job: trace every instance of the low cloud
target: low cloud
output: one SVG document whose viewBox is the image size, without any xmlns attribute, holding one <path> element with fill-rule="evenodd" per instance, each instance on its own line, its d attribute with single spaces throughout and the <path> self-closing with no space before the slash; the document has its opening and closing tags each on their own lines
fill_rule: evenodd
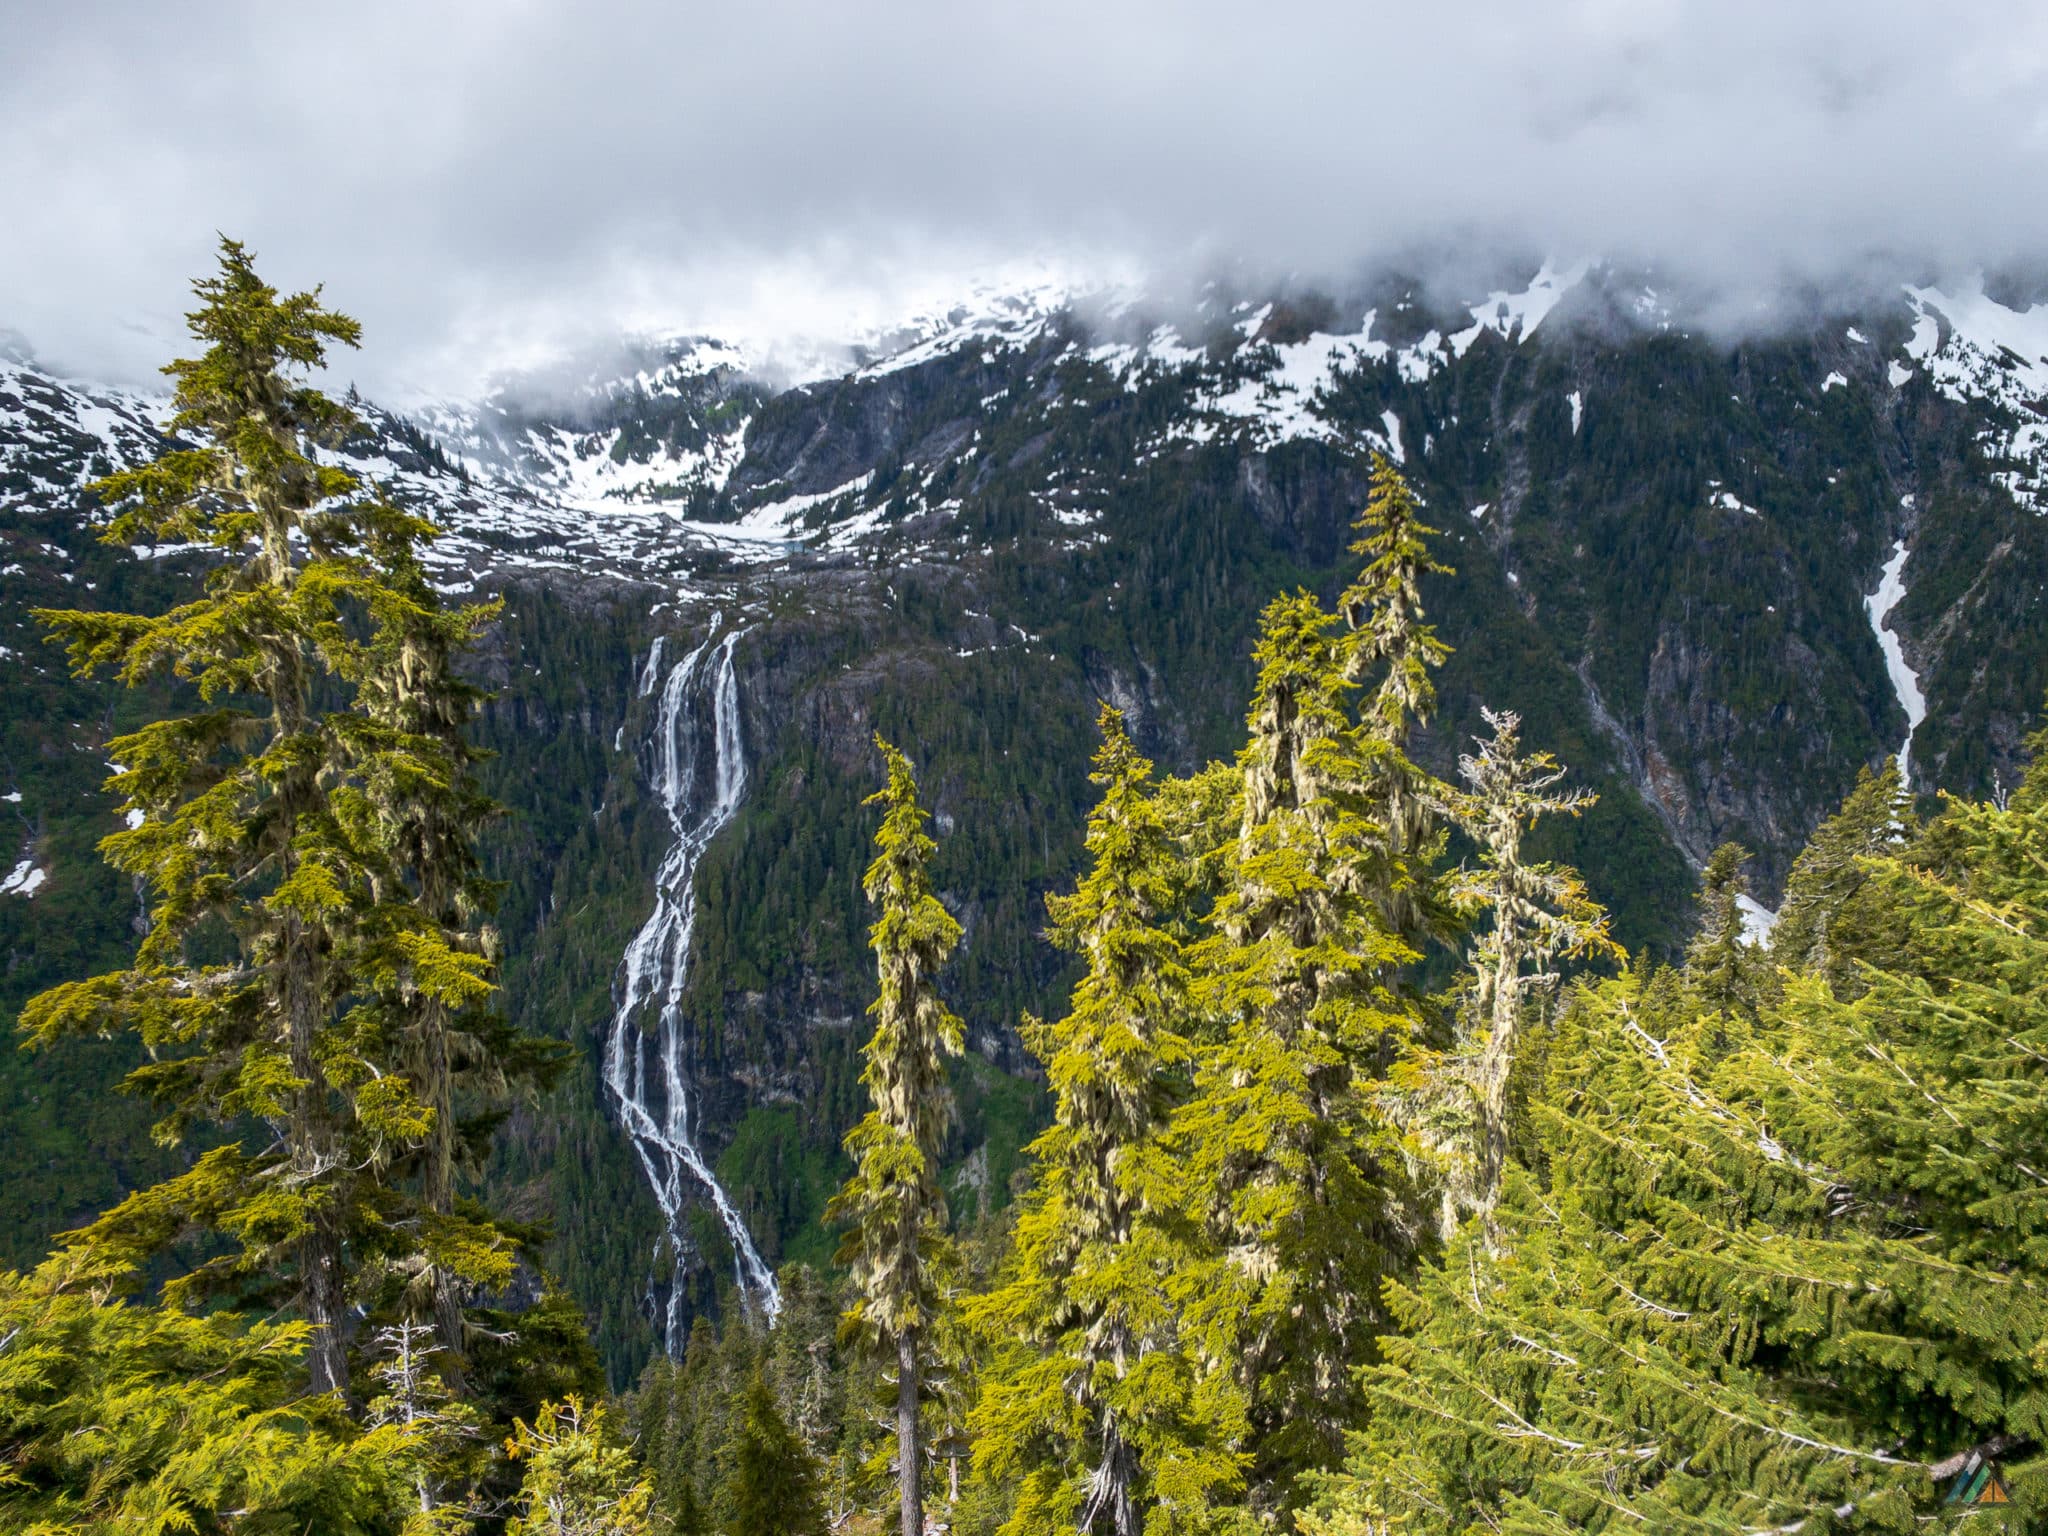
<svg viewBox="0 0 2048 1536">
<path fill-rule="evenodd" d="M 707 327 L 793 337 L 882 322 L 994 269 L 1181 279 L 1222 267 L 1315 282 L 1394 262 L 1450 274 L 1500 252 L 1657 263 L 1734 306 L 1799 287 L 2008 265 L 2048 255 L 2048 13 L 2039 6 L 1656 0 L 1453 0 L 1439 6 L 1074 0 L 988 6 L 776 0 L 741 6 L 658 3 L 364 4 L 348 7 L 5 2 L 6 59 L 0 63 L 0 318 L 77 372 L 136 376 L 178 345 L 184 281 L 207 266 L 216 229 L 249 240 L 279 284 L 318 282 L 370 327 L 358 374 L 373 389 L 446 389 L 624 327 Z"/>
</svg>

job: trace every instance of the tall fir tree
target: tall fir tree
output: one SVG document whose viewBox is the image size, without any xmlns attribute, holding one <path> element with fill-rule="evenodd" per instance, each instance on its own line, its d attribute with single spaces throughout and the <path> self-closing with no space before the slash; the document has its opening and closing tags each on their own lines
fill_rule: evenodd
<svg viewBox="0 0 2048 1536">
<path fill-rule="evenodd" d="M 929 815 L 919 804 L 912 766 L 898 749 L 877 737 L 887 772 L 887 786 L 869 799 L 885 812 L 863 888 L 879 912 L 870 932 L 880 982 L 862 1076 L 873 1106 L 844 1140 L 856 1170 L 828 1208 L 827 1219 L 849 1227 L 839 1257 L 852 1268 L 856 1299 L 847 1320 L 893 1355 L 896 1372 L 895 1410 L 900 1523 L 903 1536 L 923 1536 L 921 1386 L 930 1332 L 942 1304 L 947 1214 L 938 1178 L 938 1158 L 952 1108 L 942 1059 L 963 1049 L 962 1025 L 939 997 L 935 976 L 960 939 L 960 926 L 933 894 L 928 865 L 937 846 L 923 829 Z"/>
<path fill-rule="evenodd" d="M 1559 790 L 1565 772 L 1548 753 L 1523 753 L 1516 713 L 1482 710 L 1494 733 L 1459 762 L 1466 789 L 1448 801 L 1452 814 L 1479 849 L 1478 864 L 1461 869 L 1450 882 L 1452 902 L 1466 914 L 1485 919 L 1474 946 L 1451 1075 L 1466 1131 L 1446 1171 L 1445 1234 L 1458 1214 L 1470 1213 L 1489 1225 L 1508 1157 L 1508 1082 L 1529 1013 L 1558 987 L 1557 960 L 1589 956 L 1620 957 L 1608 934 L 1607 915 L 1590 899 L 1578 874 L 1569 868 L 1524 858 L 1523 838 L 1545 815 L 1579 815 L 1595 798 L 1584 790 Z"/>
<path fill-rule="evenodd" d="M 1455 926 L 1429 881 L 1429 870 L 1441 848 L 1432 778 L 1408 756 L 1411 732 L 1430 720 L 1437 703 L 1433 673 L 1451 654 L 1427 618 L 1420 585 L 1425 576 L 1451 573 L 1430 551 L 1429 540 L 1441 532 L 1422 522 L 1420 502 L 1402 474 L 1383 454 L 1372 454 L 1369 497 L 1354 524 L 1359 535 L 1350 548 L 1367 562 L 1339 598 L 1339 608 L 1352 634 L 1344 665 L 1348 679 L 1371 686 L 1363 710 L 1364 784 L 1380 826 L 1378 857 L 1362 869 L 1388 928 L 1418 951 L 1430 940 L 1447 938 Z"/>
<path fill-rule="evenodd" d="M 1291 1505 L 1298 1474 L 1331 1463 L 1359 1406 L 1352 1374 L 1386 1320 L 1378 1302 L 1383 1279 L 1406 1263 L 1419 1239 L 1409 1157 L 1381 1087 L 1406 1072 L 1421 1022 L 1413 1004 L 1387 983 L 1415 954 L 1385 927 L 1367 871 L 1386 856 L 1384 830 L 1364 789 L 1370 744 L 1348 718 L 1347 648 L 1335 618 L 1306 592 L 1270 604 L 1255 655 L 1260 671 L 1238 767 L 1237 831 L 1222 861 L 1221 890 L 1203 937 L 1189 949 L 1196 1012 L 1204 1020 L 1191 1095 L 1175 1112 L 1164 1141 L 1198 1258 L 1176 1276 L 1184 1323 L 1208 1358 L 1228 1362 L 1249 1402 L 1253 1503 L 1270 1516 Z"/>
<path fill-rule="evenodd" d="M 1025 1042 L 1045 1066 L 1054 1098 L 1053 1121 L 1031 1146 L 1034 1181 L 1018 1217 L 1010 1261 L 998 1289 L 975 1300 L 969 1317 L 993 1358 L 973 1420 L 977 1470 L 1014 1492 L 1011 1534 L 1070 1532 L 1112 1536 L 1198 1528 L 1204 1512 L 1241 1482 L 1242 1399 L 1227 1376 L 1205 1371 L 1183 1336 L 1169 1278 L 1186 1256 L 1159 1194 L 1158 1139 L 1191 1073 L 1191 1047 L 1183 1029 L 1190 978 L 1173 925 L 1176 849 L 1152 796 L 1152 766 L 1132 745 L 1119 711 L 1104 705 L 1093 775 L 1103 794 L 1087 824 L 1088 866 L 1074 894 L 1048 897 L 1052 939 L 1084 962 L 1067 1015 L 1051 1023 L 1027 1020 Z M 1171 1520 L 1146 1516 L 1163 1504 Z"/>
<path fill-rule="evenodd" d="M 527 1233 L 456 1197 L 460 1151 L 480 1152 L 492 1108 L 516 1083 L 544 1081 L 561 1057 L 489 1011 L 495 968 L 482 918 L 494 889 L 479 873 L 474 840 L 491 807 L 476 787 L 465 730 L 479 695 L 457 676 L 457 661 L 496 607 L 443 608 L 419 556 L 436 529 L 321 458 L 357 427 L 354 415 L 305 381 L 334 345 L 356 345 L 360 329 L 307 293 L 280 297 L 238 242 L 222 241 L 218 273 L 197 283 L 191 328 L 206 350 L 166 368 L 176 382 L 171 429 L 191 444 L 98 484 L 112 543 L 201 542 L 216 554 L 202 596 L 162 616 L 44 612 L 80 672 L 112 671 L 131 686 L 166 673 L 194 684 L 204 708 L 110 742 L 131 826 L 102 843 L 108 859 L 147 890 L 149 926 L 132 968 L 49 991 L 23 1011 L 29 1039 L 133 1029 L 153 1058 L 128 1081 L 165 1107 L 158 1135 L 176 1141 L 200 1125 L 268 1127 L 268 1145 L 229 1140 L 163 1186 L 135 1194 L 71 1239 L 134 1263 L 188 1234 L 209 1234 L 204 1261 L 166 1287 L 172 1300 L 288 1301 L 311 1325 L 310 1373 L 317 1391 L 348 1388 L 347 1317 L 377 1303 L 383 1276 L 409 1277 L 404 1315 L 436 1317 L 443 1373 L 461 1377 L 463 1293 L 505 1288 Z"/>
<path fill-rule="evenodd" d="M 133 686 L 166 671 L 196 684 L 204 712 L 151 724 L 109 745 L 124 766 L 110 782 L 141 823 L 105 840 L 107 858 L 149 890 L 149 928 L 132 969 L 46 992 L 22 1016 L 30 1037 L 133 1028 L 154 1058 L 129 1081 L 169 1107 L 158 1134 L 176 1140 L 194 1121 L 231 1124 L 248 1115 L 270 1126 L 272 1141 L 251 1153 L 231 1142 L 165 1185 L 132 1197 L 87 1229 L 86 1240 L 140 1259 L 191 1225 L 228 1235 L 233 1245 L 172 1288 L 190 1294 L 212 1284 L 267 1289 L 279 1278 L 313 1331 L 309 1366 L 316 1391 L 345 1390 L 350 1239 L 370 1218 L 360 1169 L 425 1131 L 430 1115 L 402 1077 L 380 1071 L 349 1013 L 369 886 L 383 853 L 335 814 L 327 788 L 343 754 L 317 696 L 349 607 L 373 589 L 355 478 L 317 458 L 354 425 L 349 413 L 303 380 L 333 345 L 357 345 L 360 327 L 307 292 L 283 297 L 259 279 L 243 246 L 223 240 L 218 274 L 194 283 L 200 306 L 187 317 L 205 351 L 166 367 L 176 384 L 170 431 L 200 443 L 99 483 L 96 493 L 116 511 L 105 536 L 112 542 L 201 542 L 219 554 L 202 597 L 159 616 L 54 611 L 38 615 L 66 642 L 79 673 L 111 671 Z M 187 942 L 213 922 L 236 937 L 233 961 L 194 963 Z"/>
</svg>

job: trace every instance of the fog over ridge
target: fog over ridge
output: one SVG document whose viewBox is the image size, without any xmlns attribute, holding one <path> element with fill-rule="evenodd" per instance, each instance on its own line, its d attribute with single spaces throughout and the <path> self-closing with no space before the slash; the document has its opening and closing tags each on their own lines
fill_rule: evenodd
<svg viewBox="0 0 2048 1536">
<path fill-rule="evenodd" d="M 9 47 L 0 71 L 1 317 L 65 367 L 104 378 L 142 376 L 177 344 L 185 280 L 205 267 L 216 228 L 249 240 L 280 284 L 317 282 L 370 328 L 358 375 L 369 389 L 447 390 L 618 330 L 704 330 L 802 338 L 850 334 L 935 305 L 971 280 L 1141 281 L 1180 291 L 1220 272 L 1242 281 L 1340 285 L 1370 266 L 1420 271 L 1440 293 L 1477 297 L 1508 259 L 1597 257 L 1662 269 L 1721 322 L 1975 268 L 2036 270 L 2048 244 L 2048 8 L 1996 0 L 1939 16 L 1902 2 L 1587 0 L 1547 7 L 1490 0 L 1425 8 L 1286 0 L 1256 11 L 1203 0 L 953 7 L 915 0 L 860 7 L 801 0 L 717 8 L 636 0 L 357 5 L 346 14 L 260 4 L 0 1 Z"/>
</svg>

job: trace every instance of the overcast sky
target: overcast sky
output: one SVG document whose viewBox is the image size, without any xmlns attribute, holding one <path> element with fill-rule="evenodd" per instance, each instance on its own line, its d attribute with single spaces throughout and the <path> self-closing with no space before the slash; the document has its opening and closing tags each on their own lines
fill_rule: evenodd
<svg viewBox="0 0 2048 1536">
<path fill-rule="evenodd" d="M 279 285 L 317 282 L 370 328 L 357 376 L 393 391 L 459 388 L 486 370 L 627 325 L 813 334 L 885 318 L 992 268 L 1183 274 L 1225 260 L 1312 276 L 1453 247 L 1662 260 L 1724 285 L 1764 287 L 1898 262 L 1955 271 L 2048 253 L 2048 5 L 2002 0 L 1911 5 L 1880 0 L 1402 0 L 1266 0 L 1262 3 L 930 0 L 493 0 L 326 5 L 0 0 L 0 320 L 74 372 L 134 376 L 175 344 L 186 280 L 206 266 L 215 229 L 247 239 Z"/>
</svg>

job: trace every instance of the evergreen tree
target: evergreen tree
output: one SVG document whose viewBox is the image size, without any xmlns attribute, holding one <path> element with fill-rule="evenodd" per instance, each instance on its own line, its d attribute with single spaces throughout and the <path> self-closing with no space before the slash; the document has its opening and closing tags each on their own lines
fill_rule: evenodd
<svg viewBox="0 0 2048 1536">
<path fill-rule="evenodd" d="M 1565 773 L 1548 753 L 1522 754 L 1516 713 L 1481 711 L 1494 734 L 1459 762 L 1466 790 L 1450 802 L 1453 814 L 1479 848 L 1479 863 L 1454 877 L 1451 887 L 1454 903 L 1468 914 L 1484 914 L 1488 922 L 1474 945 L 1471 972 L 1459 1023 L 1456 1080 L 1470 1129 L 1449 1170 L 1444 1231 L 1462 1210 L 1490 1223 L 1508 1153 L 1508 1085 L 1527 1013 L 1558 986 L 1554 962 L 1565 957 L 1621 954 L 1608 936 L 1606 914 L 1590 899 L 1576 871 L 1523 858 L 1522 838 L 1545 815 L 1579 815 L 1595 798 L 1584 790 L 1557 791 Z"/>
<path fill-rule="evenodd" d="M 1698 928 L 1686 954 L 1686 973 L 1701 996 L 1713 1006 L 1753 1014 L 1770 987 L 1768 959 L 1749 935 L 1741 902 L 1749 895 L 1744 867 L 1751 856 L 1741 846 L 1728 842 L 1715 850 L 1702 874 L 1698 910 Z"/>
<path fill-rule="evenodd" d="M 783 1418 L 774 1396 L 758 1370 L 750 1376 L 737 1404 L 736 1430 L 727 1462 L 722 1499 L 725 1536 L 825 1536 L 828 1526 L 819 1492 L 815 1459 Z"/>
<path fill-rule="evenodd" d="M 1895 842 L 1910 836 L 1910 809 L 1902 792 L 1895 758 L 1874 773 L 1866 768 L 1840 810 L 1819 827 L 1795 861 L 1771 936 L 1770 955 L 1779 966 L 1826 978 L 1838 992 L 1858 986 L 1857 960 L 1880 962 L 1893 949 L 1873 907 L 1879 905 L 1863 896 L 1870 879 L 1864 860 L 1882 857 Z"/>
<path fill-rule="evenodd" d="M 652 1488 L 627 1449 L 613 1437 L 604 1407 L 574 1399 L 546 1405 L 531 1423 L 516 1421 L 505 1446 L 508 1456 L 525 1467 L 515 1515 L 506 1526 L 507 1536 L 650 1536 Z"/>
<path fill-rule="evenodd" d="M 1269 1511 L 1288 1505 L 1299 1472 L 1331 1463 L 1359 1406 L 1352 1374 L 1385 1321 L 1378 1303 L 1383 1280 L 1415 1250 L 1417 1192 L 1381 1084 L 1406 1070 L 1420 1021 L 1414 1007 L 1385 983 L 1414 953 L 1384 927 L 1366 870 L 1387 848 L 1364 793 L 1366 744 L 1345 713 L 1350 684 L 1335 619 L 1305 592 L 1269 605 L 1255 657 L 1261 669 L 1239 767 L 1239 822 L 1207 933 L 1189 952 L 1197 1010 L 1206 1022 L 1190 1098 L 1175 1112 L 1164 1142 L 1197 1255 L 1175 1278 L 1184 1323 L 1208 1358 L 1227 1362 L 1249 1400 L 1255 1502 Z"/>
<path fill-rule="evenodd" d="M 464 1355 L 463 1292 L 505 1289 L 532 1233 L 457 1197 L 458 1165 L 475 1170 L 497 1107 L 514 1086 L 547 1082 L 564 1052 L 513 1030 L 491 1011 L 495 937 L 480 925 L 496 890 L 479 872 L 474 839 L 493 808 L 476 787 L 466 729 L 480 695 L 455 669 L 497 605 L 444 609 L 419 558 L 436 529 L 319 459 L 357 426 L 353 415 L 304 382 L 332 345 L 356 345 L 360 329 L 307 293 L 282 298 L 258 278 L 245 248 L 223 240 L 218 274 L 194 285 L 202 304 L 189 318 L 203 355 L 176 361 L 173 430 L 195 443 L 99 484 L 111 543 L 202 542 L 217 553 L 203 596 L 162 616 L 45 612 L 81 673 L 110 669 L 132 686 L 164 673 L 195 683 L 204 711 L 153 724 L 110 744 L 132 825 L 103 843 L 109 860 L 149 890 L 149 929 L 130 970 L 53 989 L 23 1011 L 30 1039 L 133 1028 L 155 1058 L 129 1080 L 167 1108 L 158 1134 L 175 1141 L 199 1124 L 267 1123 L 269 1146 L 218 1146 L 172 1182 L 134 1195 L 74 1239 L 137 1262 L 193 1230 L 230 1239 L 166 1290 L 175 1301 L 224 1294 L 262 1305 L 286 1296 L 312 1325 L 311 1375 L 319 1391 L 348 1387 L 345 1316 L 360 1305 L 382 1323 L 381 1281 L 398 1277 L 402 1318 L 432 1315 L 442 1337 L 435 1369 L 460 1385 Z"/>
<path fill-rule="evenodd" d="M 368 639 L 334 644 L 337 673 L 355 687 L 355 710 L 334 720 L 358 783 L 336 794 L 388 859 L 372 886 L 381 923 L 365 969 L 377 994 L 361 1010 L 383 1028 L 383 1054 L 395 1063 L 431 1115 L 424 1135 L 395 1159 L 390 1178 L 413 1189 L 419 1209 L 404 1225 L 418 1237 L 388 1261 L 403 1285 L 401 1312 L 434 1317 L 443 1372 L 459 1385 L 469 1345 L 464 1316 L 465 1292 L 504 1289 L 526 1232 L 474 1204 L 458 1204 L 458 1176 L 479 1173 L 489 1134 L 514 1091 L 546 1087 L 559 1075 L 569 1048 L 514 1029 L 488 1005 L 496 989 L 497 933 L 483 923 L 499 891 L 482 873 L 475 842 L 499 808 L 478 787 L 473 771 L 481 756 L 466 734 L 483 692 L 459 677 L 455 664 L 503 609 L 500 602 L 445 608 L 427 580 L 419 546 L 436 536 L 433 526 L 377 499 L 367 514 L 365 545 L 379 579 L 367 594 Z"/>
<path fill-rule="evenodd" d="M 1387 1341 L 1388 1363 L 1370 1373 L 1376 1414 L 1315 1528 L 1332 1533 L 1370 1530 L 1399 1513 L 1417 1530 L 1903 1530 L 1968 1514 L 1973 1528 L 2037 1529 L 2043 1518 L 2048 1371 L 2037 1342 L 2048 1330 L 2039 1170 L 2048 1151 L 2048 810 L 2038 764 L 2008 807 L 1951 802 L 1923 843 L 1865 856 L 1859 898 L 1898 940 L 1894 956 L 1862 967 L 1853 997 L 1836 992 L 1824 974 L 1794 975 L 1753 1014 L 1726 1007 L 1712 966 L 1631 975 L 1576 997 L 1533 1113 L 1543 1144 L 1530 1169 L 1508 1169 L 1493 1249 L 1468 1232 L 1395 1298 L 1410 1335 Z M 1988 1461 L 1998 1465 L 2007 1506 L 1946 1505 Z"/>
<path fill-rule="evenodd" d="M 1360 535 L 1350 548 L 1367 562 L 1339 599 L 1339 608 L 1353 635 L 1344 661 L 1347 678 L 1358 683 L 1377 677 L 1363 711 L 1366 783 L 1380 827 L 1381 854 L 1369 867 L 1372 894 L 1389 929 L 1417 950 L 1429 939 L 1446 937 L 1454 924 L 1433 898 L 1426 871 L 1439 850 L 1431 778 L 1407 757 L 1410 731 L 1431 719 L 1436 698 L 1432 673 L 1451 653 L 1425 619 L 1420 583 L 1425 575 L 1451 573 L 1430 553 L 1428 540 L 1441 532 L 1422 523 L 1420 503 L 1399 470 L 1383 455 L 1372 454 L 1370 495 L 1354 524 Z"/>
<path fill-rule="evenodd" d="M 1011 1533 L 1070 1531 L 1139 1536 L 1148 1507 L 1164 1502 L 1181 1530 L 1242 1478 L 1233 1447 L 1242 1434 L 1242 1406 L 1227 1379 L 1210 1379 L 1185 1345 L 1167 1278 L 1184 1259 L 1176 1233 L 1147 1202 L 1147 1183 L 1157 1184 L 1157 1141 L 1190 1070 L 1190 1044 L 1181 1031 L 1190 979 L 1171 922 L 1174 848 L 1151 794 L 1151 764 L 1136 753 L 1117 710 L 1103 706 L 1093 778 L 1103 795 L 1088 823 L 1089 866 L 1073 895 L 1048 897 L 1052 939 L 1085 962 L 1067 1016 L 1050 1024 L 1027 1020 L 1025 1042 L 1045 1065 L 1055 1101 L 1052 1124 L 1033 1142 L 1034 1183 L 1018 1218 L 1009 1265 L 1000 1288 L 974 1302 L 970 1318 L 996 1360 L 973 1419 L 980 1474 L 1015 1486 Z"/>
<path fill-rule="evenodd" d="M 160 617 L 76 612 L 38 614 L 66 641 L 78 673 L 111 670 L 132 686 L 164 672 L 195 682 L 205 711 L 154 723 L 109 744 L 124 766 L 110 782 L 141 823 L 105 840 L 108 859 L 150 891 L 150 926 L 131 970 L 53 989 L 24 1010 L 23 1028 L 36 1040 L 71 1032 L 135 1029 L 154 1058 L 129 1080 L 169 1108 L 159 1134 L 175 1140 L 194 1122 L 264 1121 L 273 1139 L 252 1151 L 222 1145 L 164 1186 L 133 1196 L 86 1229 L 84 1242 L 141 1259 L 191 1225 L 225 1234 L 233 1244 L 168 1289 L 176 1297 L 239 1285 L 257 1293 L 282 1287 L 311 1327 L 310 1367 L 316 1391 L 345 1390 L 350 1241 L 378 1224 L 364 1173 L 428 1131 L 432 1114 L 402 1075 L 381 1070 L 369 1020 L 348 1005 L 358 986 L 370 886 L 385 854 L 334 807 L 328 788 L 344 757 L 335 723 L 315 706 L 348 613 L 377 588 L 377 572 L 362 554 L 366 517 L 353 477 L 317 459 L 353 425 L 348 412 L 302 380 L 333 344 L 356 345 L 357 322 L 321 307 L 317 292 L 281 297 L 257 277 L 246 249 L 224 239 L 218 275 L 194 283 L 201 305 L 187 318 L 206 351 L 167 366 L 176 383 L 171 432 L 199 441 L 94 488 L 116 513 L 105 535 L 112 542 L 199 542 L 219 552 L 203 596 Z M 199 964 L 188 942 L 216 923 L 235 936 L 234 960 Z M 256 713 L 226 701 L 253 697 Z"/>
<path fill-rule="evenodd" d="M 879 996 L 868 1012 L 874 1021 L 861 1076 L 874 1106 L 845 1139 L 856 1170 L 829 1208 L 828 1219 L 849 1226 L 839 1257 L 851 1266 L 857 1297 L 847 1321 L 893 1353 L 896 1369 L 896 1436 L 901 1528 L 905 1536 L 923 1536 L 920 1390 L 927 1340 L 940 1306 L 946 1211 L 937 1176 L 939 1151 L 952 1106 L 942 1059 L 962 1049 L 962 1026 L 937 994 L 936 973 L 960 939 L 960 927 L 933 894 L 927 865 L 934 851 L 910 764 L 900 751 L 878 738 L 889 781 L 868 803 L 885 807 L 864 889 L 880 912 L 870 932 L 879 974 Z"/>
</svg>

